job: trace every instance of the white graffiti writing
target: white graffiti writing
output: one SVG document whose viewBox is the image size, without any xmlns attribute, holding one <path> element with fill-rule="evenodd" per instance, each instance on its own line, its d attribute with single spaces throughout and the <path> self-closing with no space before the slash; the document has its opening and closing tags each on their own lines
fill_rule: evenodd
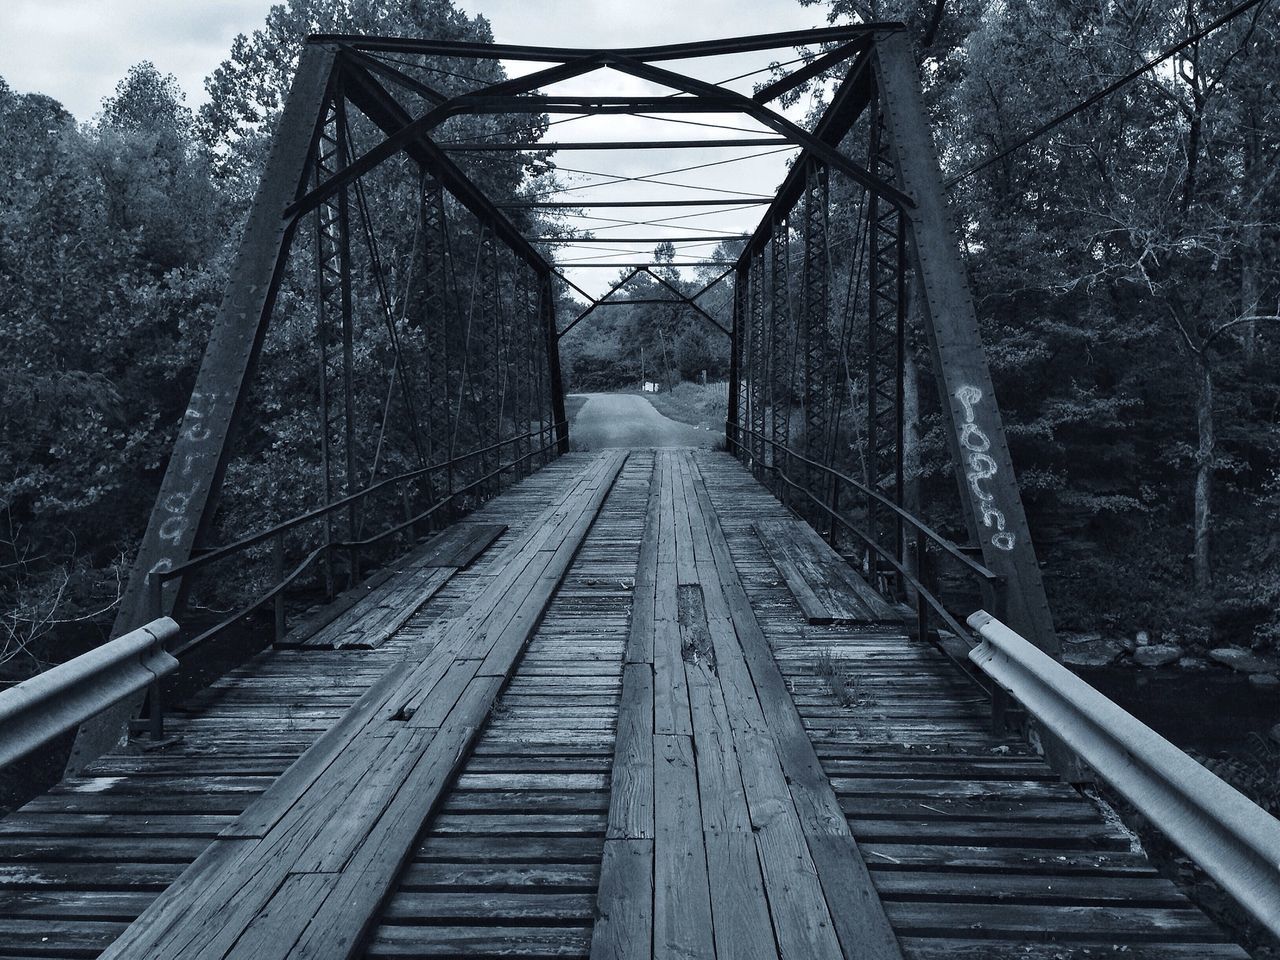
<svg viewBox="0 0 1280 960">
<path fill-rule="evenodd" d="M 193 476 L 199 451 L 184 453 L 179 472 L 182 477 L 190 479 L 190 487 L 186 490 L 177 490 L 164 496 L 157 506 L 164 514 L 156 533 L 157 538 L 176 547 L 181 543 L 191 524 L 190 507 L 201 486 L 200 478 Z M 197 392 L 192 393 L 179 439 L 189 444 L 199 445 L 210 439 L 212 435 L 206 420 L 217 396 Z M 147 580 L 157 571 L 170 569 L 173 561 L 162 557 L 148 573 Z"/>
<path fill-rule="evenodd" d="M 187 411 L 182 431 L 182 436 L 189 441 L 201 442 L 211 437 L 211 432 L 204 422 L 205 414 L 202 409 L 204 398 L 199 392 L 193 392 Z"/>
<path fill-rule="evenodd" d="M 997 462 L 986 452 L 991 448 L 990 440 L 976 423 L 976 406 L 983 396 L 982 391 L 967 384 L 956 391 L 955 396 L 964 409 L 964 422 L 959 429 L 959 440 L 967 455 L 968 470 L 966 477 L 972 492 L 977 501 L 984 526 L 995 529 L 990 542 L 999 549 L 1009 551 L 1013 549 L 1016 539 L 1012 533 L 1006 530 L 1006 519 L 1003 513 L 994 506 L 994 495 L 982 485 L 998 473 Z"/>
<path fill-rule="evenodd" d="M 173 561 L 168 558 L 162 558 L 155 563 L 149 570 L 144 579 L 144 583 L 150 584 L 154 574 L 162 572 L 166 572 L 173 568 Z"/>
</svg>

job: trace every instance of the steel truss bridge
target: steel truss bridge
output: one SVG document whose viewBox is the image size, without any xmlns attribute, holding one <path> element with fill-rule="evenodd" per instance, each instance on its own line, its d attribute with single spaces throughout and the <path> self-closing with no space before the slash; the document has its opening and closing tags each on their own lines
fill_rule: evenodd
<svg viewBox="0 0 1280 960">
<path fill-rule="evenodd" d="M 1054 632 L 924 112 L 914 55 L 899 24 L 872 25 L 638 49 L 572 50 L 406 38 L 314 36 L 306 44 L 116 624 L 114 641 L 0 694 L 0 762 L 12 764 L 76 731 L 65 779 L 0 822 L 0 958 L 696 957 L 889 958 L 1246 958 L 1234 935 L 1160 871 L 1106 800 L 1137 810 L 1264 931 L 1280 934 L 1280 823 L 1057 664 Z M 726 451 L 663 448 L 571 453 L 559 358 L 560 337 L 607 306 L 658 300 L 730 340 Z M 617 179 L 682 190 L 645 200 L 569 199 L 516 187 L 551 149 L 627 158 L 698 149 L 732 161 L 758 149 L 790 151 L 785 179 L 773 197 L 618 172 Z M 934 404 L 948 441 L 962 544 L 924 523 L 911 493 L 907 405 Z M 728 58 L 806 44 L 821 51 L 751 91 L 701 78 Z M 549 116 L 592 122 L 621 115 L 681 136 L 546 140 Z M 832 71 L 840 77 L 817 123 L 799 125 L 778 102 Z M 262 490 L 246 465 L 292 455 L 297 482 Z M 663 262 L 579 254 L 666 241 L 680 254 Z M 245 644 L 261 650 L 208 685 L 189 680 Z M 750 234 L 706 218 L 750 208 L 764 214 Z M 618 282 L 598 296 L 580 270 L 620 267 Z M 546 211 L 594 217 L 592 234 L 565 231 Z M 642 93 L 581 94 L 610 75 Z M 700 289 L 673 279 L 672 264 L 702 268 Z M 571 290 L 588 305 L 563 316 Z"/>
</svg>

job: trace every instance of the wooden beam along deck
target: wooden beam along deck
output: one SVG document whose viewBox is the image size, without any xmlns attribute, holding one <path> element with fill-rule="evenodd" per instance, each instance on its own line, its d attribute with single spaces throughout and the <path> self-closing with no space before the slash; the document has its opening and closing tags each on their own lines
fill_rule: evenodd
<svg viewBox="0 0 1280 960">
<path fill-rule="evenodd" d="M 185 705 L 171 726 L 181 739 L 165 750 L 116 752 L 0 821 L 0 958 L 321 958 L 554 957 L 631 958 L 1131 958 L 1238 960 L 1249 956 L 1154 868 L 1128 834 L 1019 741 L 992 737 L 985 700 L 938 650 L 909 638 L 879 600 L 729 455 L 688 449 L 566 455 L 487 504 L 461 530 L 410 555 L 365 594 L 347 598 L 280 649 L 264 652 Z"/>
</svg>

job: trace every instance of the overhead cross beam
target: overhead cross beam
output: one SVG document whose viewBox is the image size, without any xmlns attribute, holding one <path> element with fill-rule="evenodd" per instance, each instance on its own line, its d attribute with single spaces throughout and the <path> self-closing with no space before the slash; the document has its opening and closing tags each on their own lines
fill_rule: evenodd
<svg viewBox="0 0 1280 960">
<path fill-rule="evenodd" d="M 723 276 L 691 297 L 685 294 L 667 280 L 654 272 L 651 267 L 669 265 L 665 264 L 638 265 L 619 280 L 601 297 L 596 299 L 557 335 L 561 338 L 600 307 L 613 306 L 673 304 L 686 306 L 692 309 L 724 335 L 732 339 L 732 333 L 695 301 Z M 641 274 L 647 275 L 673 294 L 672 298 L 659 299 L 655 298 L 610 299 Z"/>
<path fill-rule="evenodd" d="M 612 50 L 560 48 L 510 44 L 490 44 L 422 38 L 381 37 L 337 34 L 317 34 L 310 37 L 308 42 L 345 44 L 361 51 L 416 54 L 477 59 L 517 60 L 552 63 L 560 63 L 601 54 L 617 53 L 635 60 L 653 62 L 711 57 L 816 44 L 849 42 L 875 33 L 904 29 L 902 22 L 871 22 L 862 24 L 703 41 Z"/>
<path fill-rule="evenodd" d="M 392 156 L 412 140 L 426 135 L 451 117 L 466 114 L 570 113 L 588 115 L 663 113 L 742 113 L 811 153 L 900 208 L 913 204 L 910 198 L 834 148 L 820 136 L 814 136 L 765 105 L 768 98 L 746 96 L 724 87 L 652 65 L 663 57 L 646 48 L 639 51 L 558 52 L 555 66 L 450 98 L 405 125 L 349 165 L 343 172 L 295 203 L 286 212 L 291 216 L 306 213 L 330 194 Z M 666 97 L 577 97 L 529 95 L 532 91 L 589 73 L 605 66 L 689 95 Z M 857 32 L 860 43 L 849 43 L 820 58 L 821 69 L 812 64 L 773 86 L 780 93 L 809 80 L 853 53 L 867 54 L 866 29 Z M 332 38 L 357 50 L 375 49 L 347 38 Z M 501 57 L 495 50 L 488 55 Z"/>
</svg>

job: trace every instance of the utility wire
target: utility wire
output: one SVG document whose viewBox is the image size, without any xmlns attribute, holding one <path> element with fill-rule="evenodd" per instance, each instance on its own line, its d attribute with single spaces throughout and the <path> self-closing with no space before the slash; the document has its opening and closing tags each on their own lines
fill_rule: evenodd
<svg viewBox="0 0 1280 960">
<path fill-rule="evenodd" d="M 1185 38 L 1075 106 L 1044 123 L 1012 145 L 945 183 L 944 188 L 948 189 L 1015 152 L 1040 137 L 1044 134 L 1109 96 L 1161 63 L 1215 31 L 1251 8 L 1268 0 L 1246 0 L 1213 21 L 1207 26 Z"/>
<path fill-rule="evenodd" d="M 458 79 L 466 80 L 485 85 L 496 81 L 469 74 L 460 73 L 423 63 L 418 63 L 390 55 L 385 52 L 379 51 L 365 54 L 381 61 L 395 63 L 444 75 Z"/>
</svg>

